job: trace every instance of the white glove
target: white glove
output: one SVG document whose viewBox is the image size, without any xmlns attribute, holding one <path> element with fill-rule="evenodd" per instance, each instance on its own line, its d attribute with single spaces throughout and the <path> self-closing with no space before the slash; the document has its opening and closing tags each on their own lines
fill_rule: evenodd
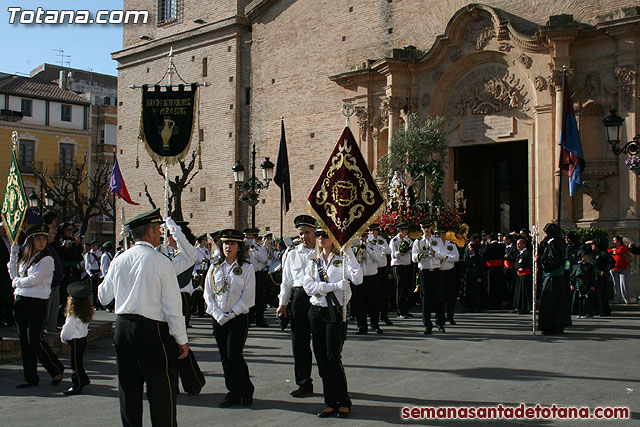
<svg viewBox="0 0 640 427">
<path fill-rule="evenodd" d="M 168 217 L 164 218 L 163 219 L 163 220 L 170 233 L 173 234 L 178 228 L 177 224 L 175 222 L 172 218 Z"/>
<path fill-rule="evenodd" d="M 222 326 L 223 325 L 233 318 L 235 316 L 233 315 L 234 314 L 224 313 L 219 320 L 216 321 Z"/>
<path fill-rule="evenodd" d="M 348 280 L 347 280 L 344 279 L 339 282 L 339 288 L 343 291 L 350 289 L 350 284 Z"/>
</svg>

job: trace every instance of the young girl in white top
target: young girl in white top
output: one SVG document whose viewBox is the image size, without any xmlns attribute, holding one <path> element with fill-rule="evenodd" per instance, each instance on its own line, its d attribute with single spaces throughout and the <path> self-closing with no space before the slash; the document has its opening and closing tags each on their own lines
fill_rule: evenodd
<svg viewBox="0 0 640 427">
<path fill-rule="evenodd" d="M 46 342 L 42 340 L 48 299 L 50 294 L 54 268 L 54 261 L 48 250 L 48 225 L 36 225 L 27 230 L 27 238 L 25 250 L 19 259 L 19 246 L 13 244 L 8 267 L 15 295 L 14 314 L 20 341 L 22 355 L 24 375 L 24 381 L 15 388 L 24 388 L 38 385 L 37 364 L 38 359 L 52 377 L 51 385 L 58 385 L 62 380 L 63 366 Z"/>
<path fill-rule="evenodd" d="M 83 361 L 83 357 L 87 342 L 88 326 L 93 317 L 93 306 L 90 298 L 91 292 L 91 283 L 84 281 L 80 281 L 69 284 L 67 290 L 69 294 L 66 307 L 66 321 L 62 329 L 60 336 L 62 342 L 70 346 L 71 363 L 73 372 L 72 377 L 72 386 L 63 393 L 66 395 L 72 395 L 79 394 L 84 386 L 90 384 L 90 380 L 85 371 Z"/>
</svg>

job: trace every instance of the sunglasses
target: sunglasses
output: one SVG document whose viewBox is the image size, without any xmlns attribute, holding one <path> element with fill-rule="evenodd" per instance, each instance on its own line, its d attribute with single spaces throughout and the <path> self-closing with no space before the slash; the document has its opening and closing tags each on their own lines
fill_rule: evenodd
<svg viewBox="0 0 640 427">
<path fill-rule="evenodd" d="M 328 233 L 327 233 L 323 231 L 319 232 L 317 232 L 319 231 L 315 232 L 315 236 L 317 237 L 328 238 Z"/>
</svg>

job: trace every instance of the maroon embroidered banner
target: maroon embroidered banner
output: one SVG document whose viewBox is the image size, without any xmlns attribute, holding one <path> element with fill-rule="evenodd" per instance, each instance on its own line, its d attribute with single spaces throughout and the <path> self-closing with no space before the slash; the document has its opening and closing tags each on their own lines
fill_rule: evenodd
<svg viewBox="0 0 640 427">
<path fill-rule="evenodd" d="M 308 204 L 309 210 L 327 232 L 335 245 L 341 248 L 345 245 L 354 237 L 366 231 L 367 226 L 374 221 L 384 207 L 384 200 L 372 176 L 349 128 L 345 128 L 329 159 L 312 190 L 308 198 Z"/>
</svg>

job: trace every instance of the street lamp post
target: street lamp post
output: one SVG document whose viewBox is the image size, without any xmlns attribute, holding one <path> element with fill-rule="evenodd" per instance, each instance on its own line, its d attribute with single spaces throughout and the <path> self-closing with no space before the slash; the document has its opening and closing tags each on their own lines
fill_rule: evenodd
<svg viewBox="0 0 640 427">
<path fill-rule="evenodd" d="M 45 206 L 48 208 L 53 207 L 54 203 L 54 197 L 49 193 L 44 194 L 42 182 L 41 181 L 40 188 L 40 197 L 33 189 L 28 198 L 29 207 L 35 209 L 39 207 L 39 213 L 41 224 L 43 220 L 43 210 Z"/>
<path fill-rule="evenodd" d="M 616 108 L 609 111 L 612 113 L 603 120 L 607 136 L 607 142 L 611 145 L 612 151 L 615 155 L 623 154 L 636 155 L 640 153 L 640 134 L 636 135 L 632 140 L 626 143 L 619 149 L 620 137 L 620 132 L 624 119 L 616 114 Z"/>
<path fill-rule="evenodd" d="M 263 180 L 257 178 L 255 173 L 256 169 L 256 151 L 254 142 L 252 148 L 251 175 L 245 182 L 244 179 L 245 168 L 239 160 L 236 163 L 232 168 L 234 175 L 234 181 L 239 187 L 241 195 L 241 200 L 251 207 L 251 227 L 255 229 L 255 207 L 259 202 L 258 197 L 261 191 L 268 188 L 269 184 L 273 178 L 273 173 L 274 165 L 267 156 L 260 164 Z"/>
</svg>

